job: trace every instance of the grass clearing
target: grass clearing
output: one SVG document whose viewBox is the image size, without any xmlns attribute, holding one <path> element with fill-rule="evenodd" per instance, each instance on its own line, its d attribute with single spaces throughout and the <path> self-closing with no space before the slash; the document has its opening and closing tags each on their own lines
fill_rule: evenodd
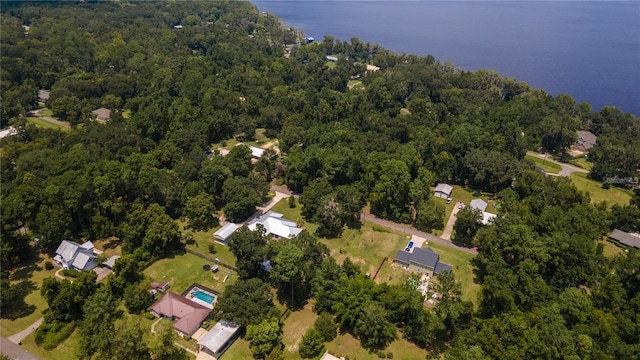
<svg viewBox="0 0 640 360">
<path fill-rule="evenodd" d="M 319 225 L 305 221 L 301 214 L 302 205 L 299 203 L 299 199 L 297 197 L 295 202 L 297 207 L 291 209 L 288 204 L 288 197 L 279 201 L 271 210 L 283 214 L 286 219 L 296 222 L 300 226 L 308 231 L 313 234 L 317 229 Z"/>
<path fill-rule="evenodd" d="M 253 359 L 252 353 L 249 347 L 249 342 L 243 338 L 238 338 L 225 352 L 220 359 L 227 360 L 242 360 Z"/>
<path fill-rule="evenodd" d="M 231 265 L 235 266 L 236 260 L 234 256 L 231 252 L 228 247 L 215 242 L 212 234 L 221 227 L 221 226 L 205 231 L 201 231 L 185 230 L 184 228 L 187 223 L 179 219 L 177 223 L 183 234 L 189 232 L 191 232 L 195 241 L 195 244 L 187 244 L 186 247 L 190 249 L 211 257 L 220 259 L 222 261 Z M 214 254 L 209 253 L 208 244 L 213 244 L 216 251 Z"/>
<path fill-rule="evenodd" d="M 23 296 L 24 302 L 17 302 L 11 305 L 6 309 L 2 311 L 2 317 L 0 320 L 0 331 L 3 336 L 7 337 L 15 334 L 23 330 L 43 316 L 42 312 L 48 307 L 46 301 L 40 294 L 40 290 L 43 280 L 48 277 L 53 277 L 59 268 L 55 267 L 51 270 L 45 270 L 44 265 L 45 261 L 52 261 L 48 255 L 39 253 L 34 253 L 34 259 L 32 262 L 19 267 L 11 273 L 10 278 L 13 285 L 18 285 L 18 290 Z"/>
<path fill-rule="evenodd" d="M 560 172 L 562 170 L 561 166 L 555 163 L 548 161 L 546 161 L 537 157 L 533 156 L 527 154 L 526 156 L 525 154 L 525 159 L 529 160 L 535 163 L 535 165 L 539 167 L 548 173 L 552 173 L 556 174 Z"/>
<path fill-rule="evenodd" d="M 478 296 L 480 292 L 480 284 L 474 283 L 475 276 L 473 272 L 473 265 L 470 263 L 474 256 L 474 255 L 449 247 L 434 243 L 426 242 L 422 247 L 430 247 L 440 255 L 440 261 L 452 265 L 453 272 L 457 281 L 461 283 L 462 287 L 462 299 L 466 301 L 471 301 L 477 309 L 478 303 Z"/>
<path fill-rule="evenodd" d="M 378 356 L 361 347 L 359 340 L 355 339 L 351 334 L 340 334 L 332 341 L 326 344 L 326 347 L 331 354 L 340 357 L 349 357 L 350 359 L 367 360 L 379 360 Z M 401 333 L 398 331 L 397 339 L 388 346 L 384 351 L 386 353 L 393 352 L 393 359 L 412 360 L 422 360 L 426 358 L 427 351 L 403 339 Z"/>
<path fill-rule="evenodd" d="M 34 117 L 27 117 L 27 123 L 32 124 L 38 127 L 45 128 L 62 130 L 66 130 L 68 129 L 60 125 L 46 121 L 40 118 Z"/>
<path fill-rule="evenodd" d="M 168 258 L 160 259 L 144 270 L 144 274 L 154 281 L 160 282 L 165 281 L 169 282 L 172 292 L 181 293 L 185 290 L 192 284 L 196 282 L 223 293 L 224 287 L 236 281 L 237 275 L 235 270 L 226 282 L 222 282 L 227 273 L 227 269 L 223 267 L 216 273 L 203 270 L 202 266 L 206 264 L 212 265 L 211 262 L 189 253 L 178 255 L 174 255 Z"/>
<path fill-rule="evenodd" d="M 620 248 L 620 247 L 613 243 L 609 241 L 603 240 L 604 241 L 599 242 L 603 244 L 603 255 L 608 258 L 612 258 L 620 254 L 621 254 L 625 253 L 625 249 Z"/>
<path fill-rule="evenodd" d="M 602 184 L 596 181 L 587 178 L 587 173 L 570 173 L 570 178 L 578 190 L 588 193 L 590 194 L 592 204 L 603 202 L 606 202 L 609 207 L 615 204 L 628 205 L 632 195 L 630 191 L 621 189 L 613 186 L 609 189 L 602 188 Z"/>
<path fill-rule="evenodd" d="M 309 328 L 313 327 L 313 325 L 318 316 L 313 312 L 311 303 L 309 303 L 300 311 L 291 312 L 285 320 L 283 330 L 283 342 L 285 346 L 285 359 L 299 359 L 298 350 L 299 343 L 306 332 Z"/>
<path fill-rule="evenodd" d="M 352 79 L 347 82 L 348 89 L 353 90 L 353 89 L 360 90 L 364 89 L 364 86 L 361 80 Z"/>
<path fill-rule="evenodd" d="M 53 111 L 50 109 L 47 108 L 41 111 L 40 112 L 41 115 L 49 117 L 55 117 Z"/>
<path fill-rule="evenodd" d="M 594 164 L 586 159 L 582 156 L 573 159 L 568 162 L 571 164 L 580 167 L 587 170 L 591 170 L 593 168 Z"/>
<path fill-rule="evenodd" d="M 40 359 L 47 360 L 67 360 L 76 358 L 75 354 L 80 345 L 81 336 L 76 328 L 72 335 L 54 349 L 50 350 L 46 350 L 35 343 L 35 334 L 33 333 L 26 337 L 23 341 L 21 347 Z"/>
</svg>

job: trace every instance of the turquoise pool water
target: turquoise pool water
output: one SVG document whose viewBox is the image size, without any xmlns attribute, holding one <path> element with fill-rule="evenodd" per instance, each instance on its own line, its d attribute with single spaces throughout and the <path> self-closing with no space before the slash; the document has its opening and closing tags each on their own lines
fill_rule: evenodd
<svg viewBox="0 0 640 360">
<path fill-rule="evenodd" d="M 213 303 L 215 299 L 215 297 L 206 293 L 199 291 L 194 291 L 192 294 L 192 296 L 197 298 L 208 303 Z"/>
</svg>

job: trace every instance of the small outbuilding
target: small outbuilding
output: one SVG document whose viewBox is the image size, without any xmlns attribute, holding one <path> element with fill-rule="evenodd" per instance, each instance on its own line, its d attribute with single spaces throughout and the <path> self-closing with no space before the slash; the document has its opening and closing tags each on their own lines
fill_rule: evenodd
<svg viewBox="0 0 640 360">
<path fill-rule="evenodd" d="M 239 228 L 237 224 L 231 223 L 227 223 L 219 229 L 213 234 L 213 238 L 214 237 L 216 242 L 221 243 L 219 244 L 227 245 L 233 233 Z"/>
<path fill-rule="evenodd" d="M 477 209 L 483 212 L 487 210 L 486 209 L 488 205 L 486 202 L 481 199 L 473 199 L 470 203 L 469 207 L 470 206 L 473 209 Z"/>
<path fill-rule="evenodd" d="M 109 258 L 109 259 L 102 263 L 103 267 L 107 267 L 112 270 L 115 265 L 116 260 L 121 257 L 117 255 L 114 255 Z"/>
<path fill-rule="evenodd" d="M 104 108 L 100 108 L 93 111 L 92 112 L 96 117 L 97 120 L 105 121 L 110 119 L 110 116 L 111 110 Z"/>
<path fill-rule="evenodd" d="M 434 195 L 437 197 L 446 199 L 450 197 L 453 189 L 454 188 L 450 185 L 442 183 L 438 183 L 434 191 Z"/>
</svg>

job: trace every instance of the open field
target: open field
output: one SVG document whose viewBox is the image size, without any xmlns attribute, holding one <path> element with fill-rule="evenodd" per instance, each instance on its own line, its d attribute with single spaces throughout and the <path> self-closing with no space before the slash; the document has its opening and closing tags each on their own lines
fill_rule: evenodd
<svg viewBox="0 0 640 360">
<path fill-rule="evenodd" d="M 593 204 L 605 201 L 609 207 L 614 204 L 627 205 L 632 196 L 630 191 L 621 189 L 613 186 L 609 189 L 603 189 L 601 183 L 587 178 L 587 173 L 570 173 L 570 178 L 578 190 L 589 193 Z"/>
<path fill-rule="evenodd" d="M 42 119 L 37 117 L 27 117 L 27 123 L 32 124 L 38 127 L 45 128 L 64 130 L 68 130 L 65 127 Z"/>
<path fill-rule="evenodd" d="M 24 302 L 17 302 L 11 305 L 6 309 L 2 311 L 2 316 L 0 320 L 0 328 L 2 336 L 8 337 L 22 331 L 41 317 L 43 312 L 48 306 L 45 299 L 40 294 L 40 288 L 44 279 L 48 277 L 53 277 L 59 268 L 48 270 L 44 269 L 44 261 L 51 261 L 48 255 L 37 253 L 35 260 L 18 268 L 11 273 L 11 279 L 12 285 L 18 284 L 18 290 L 23 296 Z"/>
<path fill-rule="evenodd" d="M 185 290 L 192 284 L 196 282 L 220 292 L 223 292 L 225 286 L 234 282 L 237 278 L 235 271 L 224 284 L 223 280 L 227 273 L 227 269 L 221 266 L 219 271 L 215 273 L 203 270 L 202 266 L 206 264 L 212 265 L 211 262 L 189 253 L 180 255 L 174 255 L 168 258 L 160 259 L 144 270 L 144 274 L 154 281 L 160 282 L 165 281 L 169 282 L 171 291 L 181 293 Z"/>
<path fill-rule="evenodd" d="M 556 174 L 560 172 L 562 168 L 561 167 L 561 166 L 555 163 L 550 162 L 540 158 L 529 155 L 525 155 L 525 159 L 529 160 L 533 162 L 539 167 L 548 173 L 552 173 Z"/>
<path fill-rule="evenodd" d="M 309 328 L 313 327 L 313 325 L 318 316 L 312 310 L 312 304 L 307 304 L 302 310 L 293 312 L 290 313 L 284 322 L 283 333 L 283 342 L 285 346 L 285 359 L 298 359 L 299 357 L 298 352 L 297 354 L 299 343 L 303 336 Z"/>
</svg>

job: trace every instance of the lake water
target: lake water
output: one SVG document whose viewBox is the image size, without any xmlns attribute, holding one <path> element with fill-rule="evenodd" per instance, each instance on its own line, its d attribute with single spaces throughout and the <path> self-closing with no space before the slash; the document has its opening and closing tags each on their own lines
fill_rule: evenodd
<svg viewBox="0 0 640 360">
<path fill-rule="evenodd" d="M 441 62 L 449 61 L 466 70 L 488 69 L 496 71 L 502 75 L 526 82 L 535 88 L 542 88 L 554 96 L 563 93 L 571 95 L 577 102 L 588 101 L 596 111 L 605 105 L 612 105 L 640 116 L 640 1 L 613 2 L 575 1 L 358 1 L 314 1 L 308 0 L 286 1 L 253 0 L 254 4 L 262 11 L 268 11 L 281 18 L 282 22 L 292 26 L 321 41 L 326 34 L 348 42 L 354 36 L 365 42 L 377 43 L 388 49 L 401 53 L 421 55 L 432 55 Z"/>
</svg>

